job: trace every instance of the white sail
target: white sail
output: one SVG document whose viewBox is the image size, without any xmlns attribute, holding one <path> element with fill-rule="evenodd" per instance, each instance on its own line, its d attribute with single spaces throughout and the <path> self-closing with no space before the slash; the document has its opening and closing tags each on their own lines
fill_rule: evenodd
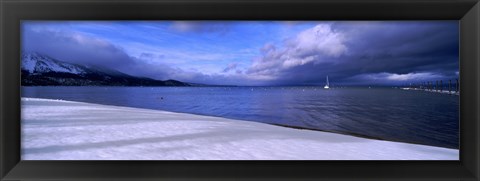
<svg viewBox="0 0 480 181">
<path fill-rule="evenodd" d="M 326 86 L 325 84 L 324 89 L 329 89 L 329 84 L 328 75 L 326 78 Z"/>
</svg>

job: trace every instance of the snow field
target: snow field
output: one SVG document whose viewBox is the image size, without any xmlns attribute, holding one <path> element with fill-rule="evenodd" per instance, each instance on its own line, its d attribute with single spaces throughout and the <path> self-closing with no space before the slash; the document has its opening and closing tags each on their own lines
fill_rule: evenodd
<svg viewBox="0 0 480 181">
<path fill-rule="evenodd" d="M 163 111 L 103 105 L 68 101 L 31 98 L 22 98 L 22 160 L 29 160 L 459 160 L 459 150 L 412 144 L 369 139 L 346 135 L 317 131 L 295 129 L 260 123 L 207 116 Z"/>
</svg>

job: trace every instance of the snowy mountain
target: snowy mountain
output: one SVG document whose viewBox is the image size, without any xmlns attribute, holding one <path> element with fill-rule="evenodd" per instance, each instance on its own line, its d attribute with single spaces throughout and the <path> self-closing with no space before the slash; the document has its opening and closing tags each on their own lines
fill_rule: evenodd
<svg viewBox="0 0 480 181">
<path fill-rule="evenodd" d="M 21 57 L 22 86 L 45 86 L 49 85 L 72 86 L 88 86 L 86 85 L 95 86 L 99 85 L 112 86 L 190 86 L 190 84 L 174 80 L 168 80 L 164 81 L 141 77 L 136 77 L 114 70 L 102 67 L 96 67 L 79 65 L 60 61 L 45 55 L 33 52 L 34 53 L 23 53 Z"/>
<path fill-rule="evenodd" d="M 30 73 L 38 73 L 55 72 L 59 72 L 77 74 L 84 74 L 87 72 L 87 68 L 79 65 L 75 65 L 58 61 L 47 56 L 39 54 L 40 53 L 23 53 L 21 58 L 22 62 L 21 66 L 22 70 L 28 71 Z"/>
</svg>

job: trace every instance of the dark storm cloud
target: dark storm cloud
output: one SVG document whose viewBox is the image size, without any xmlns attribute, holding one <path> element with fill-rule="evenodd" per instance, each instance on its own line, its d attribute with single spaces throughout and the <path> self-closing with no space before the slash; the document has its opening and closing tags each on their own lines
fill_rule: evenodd
<svg viewBox="0 0 480 181">
<path fill-rule="evenodd" d="M 232 70 L 236 70 L 236 69 L 238 65 L 238 63 L 231 63 L 227 65 L 227 66 L 223 71 L 224 73 L 228 72 Z"/>
<path fill-rule="evenodd" d="M 107 66 L 114 69 L 123 69 L 135 63 L 135 61 L 120 48 L 113 45 L 106 41 L 89 37 L 81 34 L 43 29 L 30 29 L 26 28 L 23 32 L 22 41 L 23 50 L 29 52 L 37 52 L 45 54 L 62 61 L 78 64 L 100 66 Z"/>
<path fill-rule="evenodd" d="M 170 75 L 179 71 L 169 66 L 162 64 L 161 65 L 157 64 L 153 66 L 146 62 L 139 59 L 150 59 L 154 58 L 154 54 L 142 53 L 139 58 L 130 56 L 121 48 L 116 46 L 105 40 L 95 38 L 82 34 L 72 32 L 56 31 L 49 29 L 34 29 L 24 28 L 23 30 L 22 43 L 23 51 L 28 52 L 36 52 L 44 54 L 61 61 L 82 65 L 87 65 L 99 67 L 103 67 L 120 71 L 131 75 L 147 77 L 151 77 L 157 79 L 168 79 Z"/>
<path fill-rule="evenodd" d="M 436 64 L 453 63 L 452 59 L 458 59 L 458 26 L 456 22 L 392 22 L 386 23 L 371 23 L 363 25 L 359 25 L 344 23 L 339 23 L 332 26 L 339 31 L 343 31 L 350 33 L 351 39 L 346 44 L 352 52 L 345 59 L 350 63 L 352 67 L 362 66 L 365 72 L 369 73 L 381 71 L 385 71 L 395 73 L 407 73 L 418 70 L 418 68 L 425 65 Z M 359 63 L 349 59 L 359 59 Z M 352 32 L 355 28 L 360 30 Z"/>
<path fill-rule="evenodd" d="M 427 81 L 433 79 L 449 79 L 457 77 L 458 63 L 458 22 L 420 22 L 341 22 L 320 25 L 301 33 L 296 37 L 286 41 L 282 49 L 267 44 L 263 49 L 264 55 L 249 69 L 249 73 L 260 75 L 272 75 L 271 84 L 323 84 L 327 75 L 335 82 L 341 84 L 397 84 L 414 81 Z"/>
</svg>

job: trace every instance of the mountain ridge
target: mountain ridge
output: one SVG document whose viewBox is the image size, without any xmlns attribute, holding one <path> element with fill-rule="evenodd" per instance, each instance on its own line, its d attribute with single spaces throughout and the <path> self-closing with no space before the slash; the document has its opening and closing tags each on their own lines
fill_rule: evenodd
<svg viewBox="0 0 480 181">
<path fill-rule="evenodd" d="M 87 66 L 64 62 L 36 52 L 27 52 L 21 54 L 21 64 L 22 86 L 192 86 L 191 84 L 172 79 L 166 80 L 156 80 L 154 79 L 129 75 L 119 71 L 102 67 Z"/>
</svg>

